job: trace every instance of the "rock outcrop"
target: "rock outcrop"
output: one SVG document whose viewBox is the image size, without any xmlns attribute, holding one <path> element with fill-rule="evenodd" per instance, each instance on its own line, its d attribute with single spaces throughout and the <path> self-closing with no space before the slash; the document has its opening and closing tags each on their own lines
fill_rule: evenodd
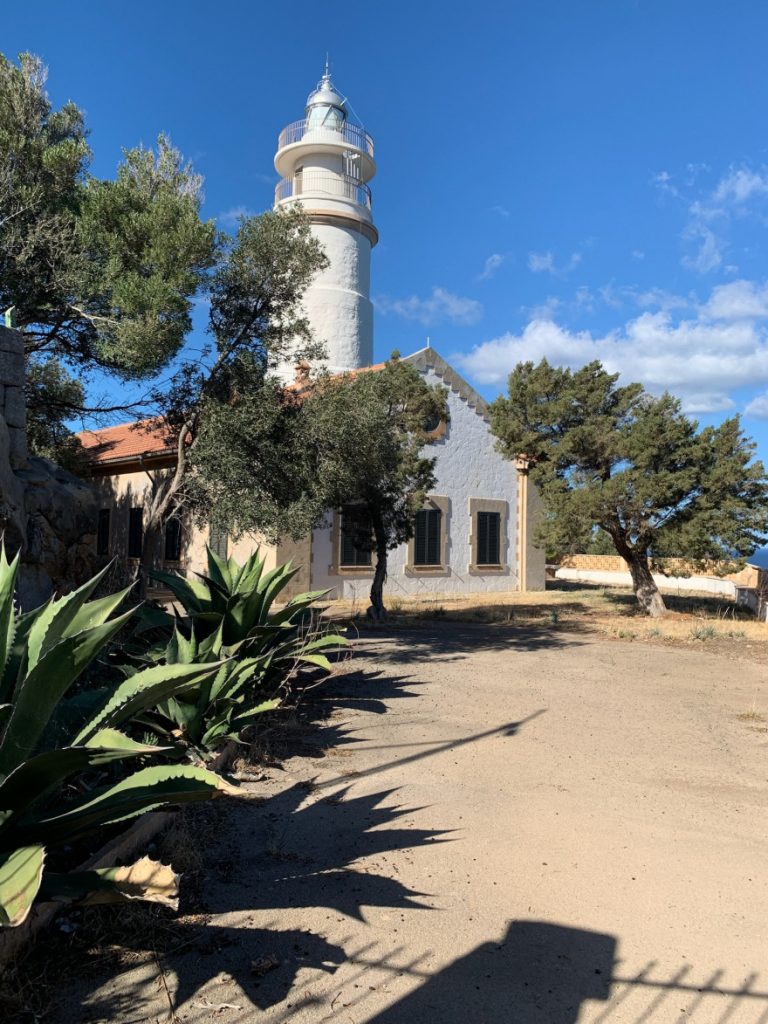
<svg viewBox="0 0 768 1024">
<path fill-rule="evenodd" d="M 55 591 L 64 592 L 72 589 L 94 572 L 96 559 L 95 533 L 99 501 L 93 487 L 46 459 L 28 455 L 26 435 L 26 411 L 24 401 L 24 353 L 22 336 L 17 332 L 0 326 L 0 530 L 4 533 L 6 548 L 10 553 L 21 549 L 22 567 L 19 583 L 19 595 L 23 607 L 28 608 L 43 602 Z"/>
</svg>

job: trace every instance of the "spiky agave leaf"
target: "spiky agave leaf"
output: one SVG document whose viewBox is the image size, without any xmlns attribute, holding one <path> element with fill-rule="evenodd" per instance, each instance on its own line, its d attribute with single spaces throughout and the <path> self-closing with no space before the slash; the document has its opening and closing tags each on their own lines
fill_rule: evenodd
<svg viewBox="0 0 768 1024">
<path fill-rule="evenodd" d="M 130 865 L 71 872 L 65 874 L 45 872 L 39 892 L 40 899 L 66 903 L 99 904 L 138 900 L 157 903 L 178 910 L 178 891 L 179 875 L 170 867 L 145 856 Z"/>
<path fill-rule="evenodd" d="M 16 624 L 16 617 L 14 603 L 15 586 L 20 556 L 18 551 L 11 563 L 7 561 L 4 540 L 0 545 L 0 700 L 11 694 L 5 694 L 1 680 L 12 648 Z"/>
<path fill-rule="evenodd" d="M 71 843 L 95 832 L 106 826 L 128 820 L 164 805 L 197 802 L 224 795 L 241 795 L 240 789 L 214 773 L 194 765 L 164 765 L 144 768 L 57 814 L 46 816 L 19 815 L 13 822 L 13 838 L 22 845 L 39 842 L 49 845 L 65 841 Z M 0 833 L 0 846 L 7 841 L 3 829 Z"/>
<path fill-rule="evenodd" d="M 114 728 L 145 709 L 154 707 L 169 697 L 197 684 L 203 679 L 215 675 L 220 666 L 218 662 L 207 665 L 158 665 L 138 672 L 121 682 L 99 712 L 95 714 L 72 740 L 74 744 L 85 743 L 101 729 Z"/>
<path fill-rule="evenodd" d="M 39 754 L 25 761 L 0 782 L 0 807 L 6 812 L 27 812 L 31 807 L 45 799 L 71 777 L 87 769 L 130 758 L 165 752 L 170 748 L 139 743 L 113 730 L 104 730 L 93 739 L 100 741 L 90 746 L 68 747 Z M 3 842 L 3 831 L 9 827 L 10 818 L 6 818 L 0 829 L 0 845 L 9 845 Z M 107 741 L 113 746 L 100 746 Z"/>
<path fill-rule="evenodd" d="M 32 670 L 49 650 L 59 643 L 68 628 L 110 568 L 109 564 L 79 588 L 64 597 L 53 598 L 43 606 L 35 617 L 28 637 L 28 671 Z"/>
<path fill-rule="evenodd" d="M 32 844 L 27 846 L 22 846 L 0 854 L 0 927 L 15 927 L 23 923 L 27 917 L 39 890 L 44 866 L 45 852 L 42 844 Z"/>
<path fill-rule="evenodd" d="M 115 619 L 61 640 L 54 646 L 49 647 L 30 669 L 18 687 L 13 706 L 0 746 L 0 774 L 7 774 L 35 750 L 55 709 L 71 685 L 134 613 L 130 611 Z"/>
</svg>

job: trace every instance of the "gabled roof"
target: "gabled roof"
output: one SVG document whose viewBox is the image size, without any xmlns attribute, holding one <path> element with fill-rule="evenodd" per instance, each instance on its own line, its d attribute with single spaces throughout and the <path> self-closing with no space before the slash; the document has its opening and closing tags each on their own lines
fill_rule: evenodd
<svg viewBox="0 0 768 1024">
<path fill-rule="evenodd" d="M 424 371 L 432 369 L 437 376 L 441 377 L 445 385 L 457 394 L 489 424 L 490 418 L 487 403 L 433 348 L 427 347 L 403 358 L 404 362 L 409 362 L 418 369 Z"/>
<path fill-rule="evenodd" d="M 147 419 L 92 431 L 87 430 L 77 435 L 93 466 L 103 466 L 135 461 L 148 456 L 158 457 L 174 455 L 174 445 L 169 441 L 161 419 Z M 448 388 L 457 394 L 488 423 L 489 417 L 486 401 L 432 348 L 425 348 L 402 358 L 420 371 L 432 370 Z M 380 371 L 387 364 L 383 362 L 348 372 L 351 375 Z M 285 388 L 299 395 L 308 386 L 298 379 Z"/>
</svg>

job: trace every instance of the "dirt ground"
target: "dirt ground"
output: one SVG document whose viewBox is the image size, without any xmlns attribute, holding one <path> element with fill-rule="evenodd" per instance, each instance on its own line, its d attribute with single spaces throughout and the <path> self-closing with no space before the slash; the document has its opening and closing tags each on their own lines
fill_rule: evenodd
<svg viewBox="0 0 768 1024">
<path fill-rule="evenodd" d="M 178 1021 L 374 1024 L 571 1024 L 575 1022 L 741 1024 L 768 1023 L 768 688 L 763 659 L 701 644 L 671 646 L 656 638 L 630 642 L 546 627 L 436 620 L 361 634 L 355 657 L 318 700 L 315 723 L 292 734 L 292 757 L 244 785 L 264 799 L 230 804 L 214 828 L 190 838 L 204 846 L 198 893 L 208 913 L 161 919 L 151 939 L 123 930 L 101 939 L 115 947 L 107 961 L 103 947 L 71 960 L 45 1024 L 168 1022 L 171 1005 Z M 76 934 L 54 940 L 87 949 L 82 923 Z"/>
</svg>

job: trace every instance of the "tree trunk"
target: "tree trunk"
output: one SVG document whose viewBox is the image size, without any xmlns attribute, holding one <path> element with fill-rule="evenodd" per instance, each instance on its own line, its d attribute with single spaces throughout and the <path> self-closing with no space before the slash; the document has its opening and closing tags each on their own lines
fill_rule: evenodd
<svg viewBox="0 0 768 1024">
<path fill-rule="evenodd" d="M 161 528 L 153 523 L 149 523 L 144 531 L 142 549 L 139 567 L 139 595 L 143 601 L 147 598 L 150 581 L 150 571 L 158 564 L 163 538 Z"/>
<path fill-rule="evenodd" d="M 633 590 L 639 604 L 645 613 L 652 617 L 661 617 L 665 615 L 666 609 L 663 598 L 654 580 L 645 555 L 632 552 L 622 555 L 628 563 L 632 578 Z"/>
<path fill-rule="evenodd" d="M 368 610 L 368 615 L 374 622 L 383 622 L 386 618 L 386 612 L 383 596 L 383 589 L 387 576 L 387 540 L 382 521 L 379 515 L 373 513 L 372 520 L 375 541 L 376 567 L 370 593 L 370 606 Z"/>
</svg>

